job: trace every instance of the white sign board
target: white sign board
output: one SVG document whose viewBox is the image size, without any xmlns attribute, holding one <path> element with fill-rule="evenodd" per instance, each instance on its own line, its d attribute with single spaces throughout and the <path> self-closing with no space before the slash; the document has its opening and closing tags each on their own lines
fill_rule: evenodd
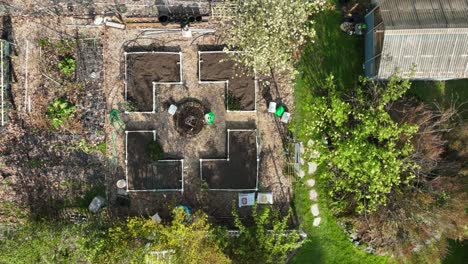
<svg viewBox="0 0 468 264">
<path fill-rule="evenodd" d="M 257 203 L 260 204 L 273 204 L 273 197 L 272 193 L 258 193 L 257 199 Z"/>
<path fill-rule="evenodd" d="M 255 193 L 240 193 L 239 196 L 239 207 L 248 206 L 253 206 L 255 201 Z"/>
</svg>

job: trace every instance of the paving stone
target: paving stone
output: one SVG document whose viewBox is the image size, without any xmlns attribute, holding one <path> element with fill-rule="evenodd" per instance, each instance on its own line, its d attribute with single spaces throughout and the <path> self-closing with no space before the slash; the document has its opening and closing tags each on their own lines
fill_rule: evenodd
<svg viewBox="0 0 468 264">
<path fill-rule="evenodd" d="M 298 173 L 298 175 L 301 179 L 302 178 L 305 176 L 305 172 L 302 170 L 301 169 Z"/>
<path fill-rule="evenodd" d="M 316 172 L 317 168 L 317 163 L 315 162 L 308 162 L 308 174 L 312 174 Z"/>
<path fill-rule="evenodd" d="M 319 215 L 319 211 L 318 204 L 313 204 L 311 207 L 311 211 L 312 215 L 316 217 L 317 216 Z"/>
<path fill-rule="evenodd" d="M 321 219 L 320 217 L 316 217 L 315 219 L 314 217 L 313 226 L 318 227 L 320 225 Z"/>
<path fill-rule="evenodd" d="M 315 180 L 314 179 L 310 179 L 306 181 L 306 186 L 311 187 L 313 187 L 315 184 Z"/>
<path fill-rule="evenodd" d="M 317 201 L 318 194 L 317 193 L 314 189 L 313 189 L 309 191 L 309 199 L 313 201 Z"/>
</svg>

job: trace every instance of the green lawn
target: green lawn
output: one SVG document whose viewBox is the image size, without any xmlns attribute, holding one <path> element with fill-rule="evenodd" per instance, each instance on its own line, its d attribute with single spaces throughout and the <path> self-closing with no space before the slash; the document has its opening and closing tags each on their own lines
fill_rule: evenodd
<svg viewBox="0 0 468 264">
<path fill-rule="evenodd" d="M 307 114 L 303 108 L 313 100 L 311 90 L 322 85 L 326 77 L 333 73 L 339 89 L 353 89 L 357 83 L 359 75 L 363 75 L 362 65 L 363 51 L 363 39 L 355 36 L 349 36 L 339 30 L 342 17 L 339 11 L 330 11 L 320 15 L 315 26 L 317 33 L 316 43 L 309 45 L 306 49 L 301 62 L 298 68 L 301 74 L 296 83 L 295 92 L 295 103 L 296 107 L 293 128 L 296 132 L 302 129 L 302 124 L 307 121 Z M 294 207 L 301 221 L 301 227 L 310 237 L 290 263 L 304 264 L 315 263 L 344 263 L 348 264 L 357 263 L 388 263 L 388 258 L 368 254 L 355 247 L 337 224 L 335 219 L 327 206 L 326 195 L 323 189 L 324 182 L 320 182 L 320 167 L 314 176 L 317 181 L 317 188 L 320 202 L 319 207 L 322 220 L 320 227 L 312 227 L 313 216 L 310 211 L 311 202 L 308 198 L 309 188 L 299 182 L 294 185 Z M 303 142 L 307 142 L 308 138 L 300 138 Z M 308 174 L 303 180 L 311 178 Z"/>
<path fill-rule="evenodd" d="M 442 82 L 421 81 L 417 81 L 413 82 L 411 89 L 410 88 L 409 93 L 414 95 L 418 98 L 427 103 L 436 103 L 441 106 L 446 107 L 452 103 L 455 103 L 464 118 L 464 119 L 468 118 L 468 78 L 463 80 L 454 80 Z M 462 103 L 467 102 L 464 104 Z"/>
</svg>

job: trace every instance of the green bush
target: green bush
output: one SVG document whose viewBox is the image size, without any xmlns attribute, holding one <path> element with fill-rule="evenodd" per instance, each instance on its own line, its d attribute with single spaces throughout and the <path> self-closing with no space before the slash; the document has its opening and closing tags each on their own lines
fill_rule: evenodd
<svg viewBox="0 0 468 264">
<path fill-rule="evenodd" d="M 157 141 L 152 141 L 148 146 L 148 150 L 151 160 L 156 161 L 161 160 L 163 157 L 163 151 L 160 145 Z"/>
<path fill-rule="evenodd" d="M 231 91 L 228 91 L 227 100 L 227 109 L 231 111 L 237 111 L 242 110 L 242 107 L 240 98 L 236 97 Z"/>
<path fill-rule="evenodd" d="M 74 58 L 72 57 L 64 57 L 59 61 L 58 66 L 60 70 L 65 76 L 69 77 L 74 73 L 76 66 L 76 62 Z"/>
<path fill-rule="evenodd" d="M 70 103 L 66 100 L 62 98 L 56 98 L 48 107 L 47 117 L 48 117 L 55 129 L 62 125 L 62 123 L 70 117 L 73 113 L 75 109 L 75 106 Z"/>
</svg>

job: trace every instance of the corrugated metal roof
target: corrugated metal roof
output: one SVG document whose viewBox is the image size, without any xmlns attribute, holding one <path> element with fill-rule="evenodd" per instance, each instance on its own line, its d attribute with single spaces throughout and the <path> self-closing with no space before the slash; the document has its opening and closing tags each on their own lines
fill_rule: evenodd
<svg viewBox="0 0 468 264">
<path fill-rule="evenodd" d="M 468 28 L 442 28 L 440 29 L 393 30 L 386 30 L 378 75 L 378 78 L 385 79 L 391 76 L 395 71 L 398 68 L 402 74 L 410 74 L 414 64 L 416 66 L 414 79 L 438 79 L 461 78 L 468 78 Z"/>
<path fill-rule="evenodd" d="M 386 29 L 400 29 L 445 28 L 468 28 L 468 0 L 381 0 L 379 2 L 380 10 Z"/>
</svg>

